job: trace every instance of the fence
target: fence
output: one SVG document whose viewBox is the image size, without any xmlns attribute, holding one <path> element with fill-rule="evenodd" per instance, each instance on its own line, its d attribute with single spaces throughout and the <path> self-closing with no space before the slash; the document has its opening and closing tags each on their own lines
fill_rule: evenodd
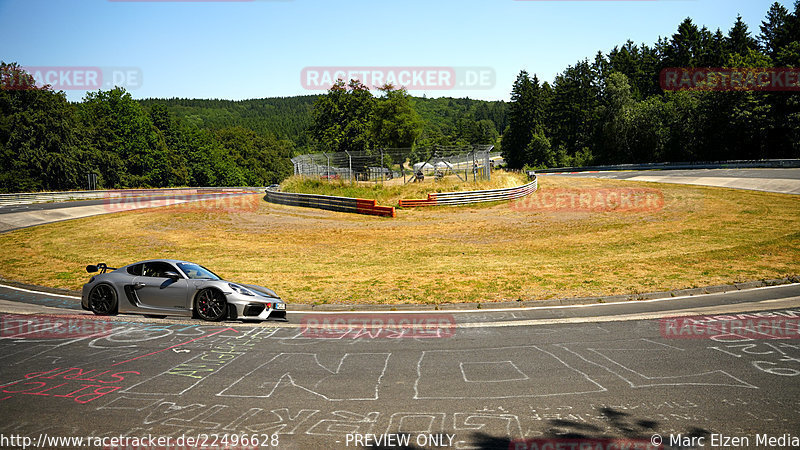
<svg viewBox="0 0 800 450">
<path fill-rule="evenodd" d="M 0 194 L 0 206 L 53 202 L 61 202 L 75 200 L 85 200 L 126 197 L 165 195 L 188 195 L 206 193 L 255 193 L 261 191 L 262 187 L 232 187 L 228 188 L 218 187 L 199 187 L 197 188 L 180 188 L 146 189 L 108 190 L 26 193 Z"/>
<path fill-rule="evenodd" d="M 266 189 L 267 201 L 273 203 L 291 206 L 308 207 L 333 211 L 373 215 L 387 217 L 395 217 L 395 207 L 378 206 L 375 200 L 360 199 L 354 198 L 329 196 L 314 194 L 289 193 L 281 192 L 275 189 Z"/>
<path fill-rule="evenodd" d="M 413 148 L 394 148 L 355 152 L 326 152 L 302 155 L 292 158 L 295 175 L 311 176 L 326 179 L 344 179 L 352 181 L 370 181 L 379 182 L 402 178 L 404 183 L 412 181 L 421 181 L 427 176 L 437 179 L 443 176 L 454 175 L 464 181 L 491 178 L 492 159 L 499 159 L 499 153 L 491 153 L 494 147 L 490 145 L 472 145 L 470 146 L 442 146 Z"/>
<path fill-rule="evenodd" d="M 401 199 L 398 206 L 405 207 L 415 207 L 445 205 L 458 205 L 474 203 L 509 200 L 519 198 L 529 195 L 537 190 L 538 186 L 538 181 L 534 174 L 533 179 L 530 183 L 517 187 L 489 190 L 459 192 L 439 193 L 429 193 L 427 199 Z"/>
</svg>

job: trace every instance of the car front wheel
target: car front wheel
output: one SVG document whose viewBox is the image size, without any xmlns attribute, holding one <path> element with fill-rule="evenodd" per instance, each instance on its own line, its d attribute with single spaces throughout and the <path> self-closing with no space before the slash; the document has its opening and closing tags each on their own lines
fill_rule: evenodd
<svg viewBox="0 0 800 450">
<path fill-rule="evenodd" d="M 89 308 L 94 314 L 103 316 L 116 314 L 117 310 L 117 297 L 116 292 L 113 287 L 107 284 L 99 284 L 90 291 L 89 298 Z"/>
<path fill-rule="evenodd" d="M 195 310 L 199 318 L 208 321 L 219 321 L 224 318 L 227 308 L 227 303 L 222 293 L 212 289 L 204 289 L 198 293 L 195 302 Z"/>
</svg>

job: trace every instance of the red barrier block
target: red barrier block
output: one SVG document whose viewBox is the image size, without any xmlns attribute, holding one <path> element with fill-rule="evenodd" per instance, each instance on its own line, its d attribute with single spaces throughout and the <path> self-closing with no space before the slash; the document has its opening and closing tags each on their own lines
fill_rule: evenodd
<svg viewBox="0 0 800 450">
<path fill-rule="evenodd" d="M 396 217 L 395 209 L 394 207 L 380 206 L 376 205 L 376 200 L 356 199 L 357 208 L 357 212 L 360 214 L 373 215 L 387 217 Z"/>
<path fill-rule="evenodd" d="M 366 214 L 375 215 L 385 217 L 396 217 L 395 207 L 381 206 L 377 206 L 369 210 Z"/>
<path fill-rule="evenodd" d="M 428 194 L 428 199 L 403 199 L 399 200 L 399 207 L 414 207 L 433 206 L 437 205 L 435 194 Z"/>
</svg>

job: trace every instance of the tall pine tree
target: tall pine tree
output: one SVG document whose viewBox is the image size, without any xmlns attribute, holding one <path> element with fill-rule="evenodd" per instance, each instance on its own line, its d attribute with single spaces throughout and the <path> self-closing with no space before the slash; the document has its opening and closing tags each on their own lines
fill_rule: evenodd
<svg viewBox="0 0 800 450">
<path fill-rule="evenodd" d="M 728 35 L 728 46 L 731 53 L 743 55 L 743 56 L 748 54 L 749 50 L 757 50 L 757 42 L 751 35 L 748 27 L 743 21 L 741 15 L 739 15 L 736 20 Z"/>
<path fill-rule="evenodd" d="M 525 151 L 531 140 L 532 134 L 536 124 L 536 91 L 538 87 L 538 78 L 534 84 L 527 71 L 522 70 L 515 81 L 511 93 L 511 101 L 509 105 L 509 125 L 503 136 L 502 145 L 503 156 L 509 167 L 520 168 L 526 163 Z"/>
<path fill-rule="evenodd" d="M 774 59 L 779 49 L 787 43 L 789 37 L 787 28 L 789 12 L 784 6 L 776 1 L 770 8 L 765 19 L 760 27 L 761 33 L 758 38 L 759 42 L 766 53 Z"/>
</svg>

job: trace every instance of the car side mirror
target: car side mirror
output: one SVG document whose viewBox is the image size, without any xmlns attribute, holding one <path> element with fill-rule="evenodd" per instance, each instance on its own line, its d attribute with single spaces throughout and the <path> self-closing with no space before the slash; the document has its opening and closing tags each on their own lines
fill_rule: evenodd
<svg viewBox="0 0 800 450">
<path fill-rule="evenodd" d="M 164 277 L 172 279 L 174 281 L 176 281 L 182 277 L 176 272 L 172 271 L 167 271 L 163 273 Z"/>
</svg>

